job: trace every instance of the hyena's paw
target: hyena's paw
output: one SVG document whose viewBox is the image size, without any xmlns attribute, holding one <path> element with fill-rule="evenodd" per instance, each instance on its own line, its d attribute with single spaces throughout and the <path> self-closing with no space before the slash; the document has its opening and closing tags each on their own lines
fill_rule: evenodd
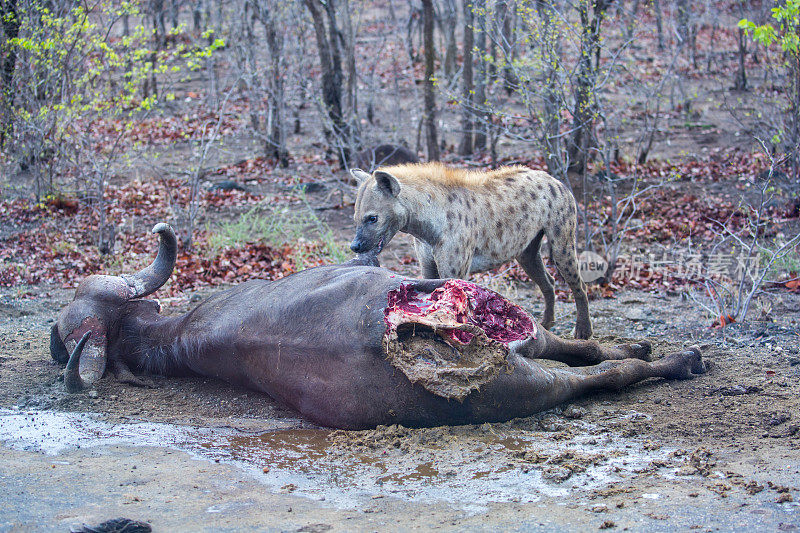
<svg viewBox="0 0 800 533">
<path fill-rule="evenodd" d="M 591 338 L 592 334 L 592 327 L 590 321 L 584 321 L 578 320 L 575 327 L 574 336 L 575 339 L 584 340 Z"/>
<path fill-rule="evenodd" d="M 700 350 L 698 346 L 693 346 L 683 351 L 671 354 L 665 357 L 658 362 L 658 363 L 667 367 L 667 377 L 673 379 L 691 379 L 697 375 L 705 373 L 708 369 L 702 358 Z"/>
<path fill-rule="evenodd" d="M 624 344 L 613 347 L 624 354 L 624 358 L 633 358 L 645 361 L 650 361 L 651 359 L 650 355 L 652 350 L 652 346 L 650 342 L 645 340 L 643 340 L 633 344 Z"/>
</svg>

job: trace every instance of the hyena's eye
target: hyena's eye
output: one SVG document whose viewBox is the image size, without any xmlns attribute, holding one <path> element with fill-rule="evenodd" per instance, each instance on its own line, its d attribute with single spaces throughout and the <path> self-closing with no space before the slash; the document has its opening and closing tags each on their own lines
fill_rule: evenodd
<svg viewBox="0 0 800 533">
<path fill-rule="evenodd" d="M 378 219 L 378 216 L 376 215 L 369 215 L 364 218 L 364 221 L 371 224 L 376 223 Z"/>
</svg>

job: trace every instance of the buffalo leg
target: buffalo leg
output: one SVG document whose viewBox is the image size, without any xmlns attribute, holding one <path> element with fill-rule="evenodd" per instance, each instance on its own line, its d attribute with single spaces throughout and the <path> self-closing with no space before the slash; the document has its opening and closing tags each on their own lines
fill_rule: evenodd
<svg viewBox="0 0 800 533">
<path fill-rule="evenodd" d="M 668 355 L 661 359 L 650 362 L 632 358 L 620 360 L 608 360 L 594 366 L 574 369 L 564 370 L 579 375 L 578 381 L 581 392 L 586 392 L 599 389 L 608 389 L 617 390 L 626 386 L 649 378 L 658 377 L 668 379 L 690 379 L 707 371 L 706 366 L 702 359 L 699 348 L 693 347 L 686 350 Z"/>
<path fill-rule="evenodd" d="M 115 358 L 110 359 L 112 373 L 117 381 L 139 387 L 148 388 L 153 388 L 153 385 L 142 379 L 134 375 L 125 363 Z"/>
<path fill-rule="evenodd" d="M 532 400 L 537 403 L 539 410 L 547 409 L 597 390 L 617 390 L 649 378 L 680 379 L 690 379 L 705 372 L 706 368 L 698 348 L 693 347 L 685 351 L 674 353 L 652 362 L 631 358 L 619 360 L 608 360 L 590 367 L 562 369 L 539 367 L 535 381 L 548 384 L 545 389 L 539 391 L 540 397 Z"/>
<path fill-rule="evenodd" d="M 563 339 L 546 330 L 538 330 L 536 338 L 513 342 L 509 346 L 511 350 L 526 358 L 535 358 L 559 361 L 573 367 L 595 365 L 607 360 L 620 360 L 632 358 L 648 361 L 651 350 L 650 342 L 642 341 L 637 343 L 614 346 L 603 346 L 593 340 L 575 340 Z"/>
<path fill-rule="evenodd" d="M 616 360 L 610 359 L 593 366 L 574 368 L 554 368 L 544 366 L 524 357 L 512 356 L 513 373 L 484 388 L 483 392 L 491 397 L 484 404 L 497 405 L 496 409 L 480 414 L 487 418 L 500 420 L 508 418 L 510 412 L 512 416 L 528 416 L 532 413 L 541 412 L 598 390 L 617 390 L 649 378 L 688 379 L 707 371 L 698 348 L 692 348 L 672 354 L 652 362 L 634 358 Z"/>
</svg>

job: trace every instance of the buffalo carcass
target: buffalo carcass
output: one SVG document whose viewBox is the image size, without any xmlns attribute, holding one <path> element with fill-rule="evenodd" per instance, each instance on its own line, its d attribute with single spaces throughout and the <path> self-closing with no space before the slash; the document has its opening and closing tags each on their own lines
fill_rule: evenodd
<svg viewBox="0 0 800 533">
<path fill-rule="evenodd" d="M 51 333 L 51 353 L 56 362 L 67 363 L 64 383 L 70 392 L 78 391 L 104 376 L 107 365 L 117 377 L 129 382 L 136 379 L 130 370 L 168 375 L 200 374 L 266 393 L 320 425 L 351 429 L 398 423 L 409 427 L 501 421 L 536 413 L 596 389 L 617 389 L 650 377 L 685 379 L 706 370 L 697 347 L 648 363 L 650 346 L 647 342 L 611 347 L 600 346 L 596 341 L 563 340 L 542 328 L 521 308 L 495 293 L 465 280 L 415 280 L 369 264 L 373 258 L 356 259 L 348 263 L 309 269 L 276 281 L 253 280 L 216 294 L 183 316 L 160 316 L 158 303 L 141 298 L 156 291 L 171 275 L 176 255 L 176 238 L 170 226 L 160 223 L 152 230 L 160 235 L 159 253 L 152 265 L 131 276 L 90 275 L 79 285 L 74 300 L 62 311 Z M 577 368 L 561 369 L 542 367 L 531 358 L 555 359 Z"/>
</svg>

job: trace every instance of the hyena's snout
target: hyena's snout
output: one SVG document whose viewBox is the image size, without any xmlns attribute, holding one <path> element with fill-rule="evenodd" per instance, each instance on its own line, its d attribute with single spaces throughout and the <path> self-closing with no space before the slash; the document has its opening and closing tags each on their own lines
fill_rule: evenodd
<svg viewBox="0 0 800 533">
<path fill-rule="evenodd" d="M 359 254 L 368 252 L 375 247 L 375 243 L 370 239 L 365 237 L 362 231 L 357 231 L 356 235 L 350 245 L 350 249 L 355 253 Z"/>
<path fill-rule="evenodd" d="M 377 253 L 380 253 L 384 243 L 384 236 L 376 234 L 376 232 L 368 231 L 365 230 L 361 227 L 359 227 L 353 240 L 350 245 L 350 249 L 354 252 L 360 254 L 365 253 L 377 248 Z"/>
<path fill-rule="evenodd" d="M 364 253 L 370 250 L 369 249 L 368 244 L 363 241 L 364 240 L 355 239 L 350 243 L 350 249 L 355 253 Z"/>
</svg>

